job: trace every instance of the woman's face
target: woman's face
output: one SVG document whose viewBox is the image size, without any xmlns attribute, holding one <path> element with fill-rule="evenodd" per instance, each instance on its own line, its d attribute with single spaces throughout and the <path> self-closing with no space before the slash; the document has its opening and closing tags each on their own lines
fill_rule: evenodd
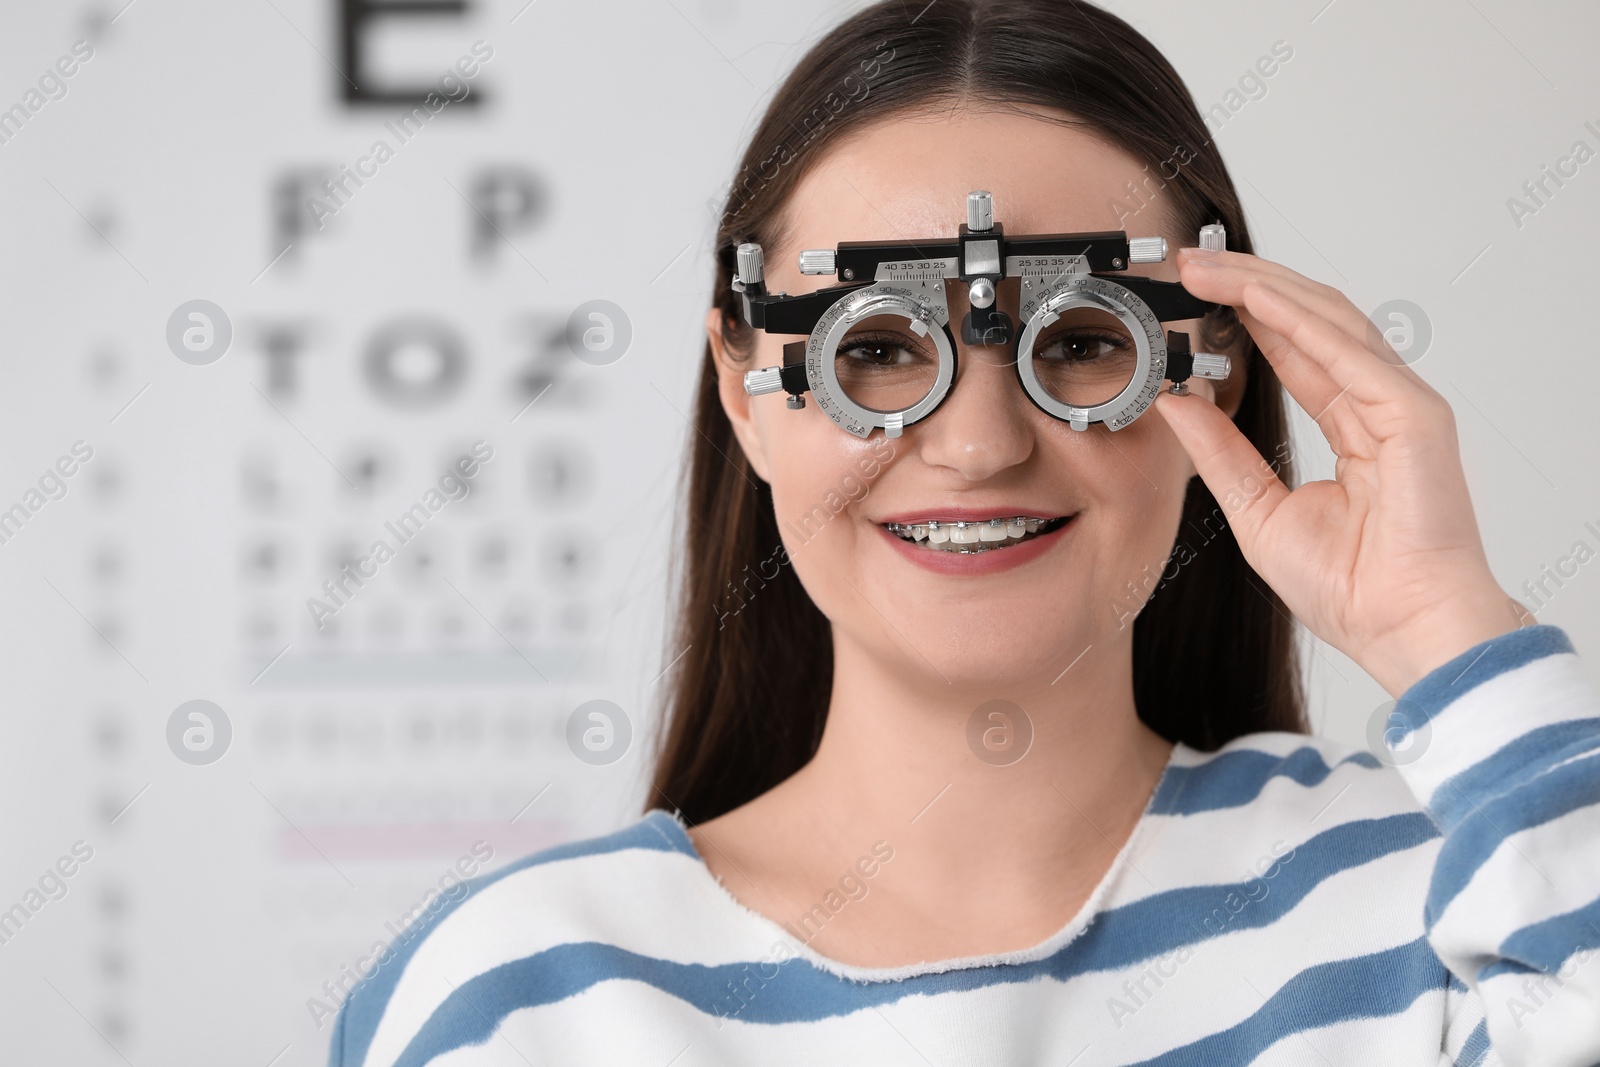
<svg viewBox="0 0 1600 1067">
<path fill-rule="evenodd" d="M 1174 542 L 1191 464 L 1159 413 L 1151 410 L 1115 434 L 1099 423 L 1080 433 L 1038 410 L 1025 395 L 1004 349 L 963 345 L 958 324 L 969 309 L 963 284 L 946 283 L 959 371 L 943 405 L 890 441 L 877 429 L 862 441 L 835 425 L 810 398 L 802 410 L 787 409 L 782 392 L 750 399 L 741 388 L 745 369 L 782 364 L 782 344 L 803 338 L 757 332 L 754 360 L 740 365 L 722 356 L 714 311 L 707 320 L 718 356 L 722 400 L 756 472 L 769 483 L 787 554 L 807 592 L 833 626 L 835 641 L 853 641 L 875 661 L 896 670 L 991 693 L 1051 681 L 1090 644 L 1108 645 L 1131 636 L 1132 618 L 1156 586 Z M 1197 235 L 1170 229 L 1160 175 L 1097 138 L 1030 115 L 963 113 L 886 119 L 834 146 L 798 185 L 787 208 L 787 242 L 764 250 L 769 291 L 799 294 L 839 283 L 837 277 L 800 275 L 796 253 L 849 241 L 954 237 L 970 190 L 992 191 L 996 218 L 1010 235 L 1126 229 L 1130 236 L 1166 236 L 1172 249 L 1197 243 Z M 1020 516 L 1068 520 L 1059 529 L 976 554 L 957 554 L 898 538 L 884 524 Z M 1132 274 L 1177 281 L 1177 268 L 1169 262 L 1132 267 Z M 999 305 L 1017 322 L 1017 280 L 1000 285 Z M 1198 340 L 1198 321 L 1166 323 Z M 1194 380 L 1192 390 L 1212 396 L 1210 384 Z"/>
</svg>

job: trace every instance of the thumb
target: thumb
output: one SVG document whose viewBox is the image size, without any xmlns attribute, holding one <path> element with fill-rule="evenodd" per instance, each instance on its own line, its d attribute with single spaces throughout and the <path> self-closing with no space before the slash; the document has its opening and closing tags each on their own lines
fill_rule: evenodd
<svg viewBox="0 0 1600 1067">
<path fill-rule="evenodd" d="M 1263 457 L 1227 415 L 1206 397 L 1196 394 L 1179 396 L 1164 392 L 1157 397 L 1154 405 L 1181 444 L 1199 475 L 1223 509 L 1243 550 L 1247 551 L 1265 521 L 1290 492 Z"/>
</svg>

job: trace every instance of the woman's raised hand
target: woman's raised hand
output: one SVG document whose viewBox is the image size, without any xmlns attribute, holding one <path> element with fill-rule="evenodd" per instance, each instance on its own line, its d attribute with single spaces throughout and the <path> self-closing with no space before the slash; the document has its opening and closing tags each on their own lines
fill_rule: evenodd
<svg viewBox="0 0 1600 1067">
<path fill-rule="evenodd" d="M 1156 404 L 1227 516 L 1245 558 L 1310 631 L 1348 655 L 1395 697 L 1433 669 L 1482 641 L 1516 628 L 1531 617 L 1499 587 L 1489 570 L 1462 470 L 1453 414 L 1443 397 L 1400 360 L 1367 318 L 1340 292 L 1272 262 L 1240 252 L 1200 253 L 1183 248 L 1178 259 L 1183 286 L 1200 298 L 1233 306 L 1293 399 L 1313 417 L 1337 457 L 1334 479 L 1310 482 L 1290 491 L 1225 413 L 1202 397 L 1162 394 Z"/>
</svg>

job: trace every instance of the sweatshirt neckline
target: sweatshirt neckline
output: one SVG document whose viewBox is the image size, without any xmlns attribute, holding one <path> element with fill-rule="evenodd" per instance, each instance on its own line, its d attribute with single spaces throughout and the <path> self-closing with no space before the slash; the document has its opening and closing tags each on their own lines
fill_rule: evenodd
<svg viewBox="0 0 1600 1067">
<path fill-rule="evenodd" d="M 1035 945 L 1015 950 L 882 967 L 849 964 L 818 953 L 781 924 L 739 901 L 713 873 L 689 836 L 687 825 L 680 812 L 654 809 L 645 816 L 646 821 L 655 821 L 659 830 L 669 835 L 677 849 L 693 861 L 695 876 L 720 908 L 740 918 L 744 923 L 758 930 L 771 948 L 782 942 L 795 957 L 804 959 L 820 970 L 858 982 L 894 982 L 928 974 L 985 967 L 1001 967 L 1028 964 L 1054 955 L 1091 925 L 1132 864 L 1129 858 L 1151 832 L 1153 810 L 1176 766 L 1189 761 L 1180 757 L 1190 751 L 1182 742 L 1176 742 L 1129 836 L 1084 903 L 1062 928 Z"/>
</svg>

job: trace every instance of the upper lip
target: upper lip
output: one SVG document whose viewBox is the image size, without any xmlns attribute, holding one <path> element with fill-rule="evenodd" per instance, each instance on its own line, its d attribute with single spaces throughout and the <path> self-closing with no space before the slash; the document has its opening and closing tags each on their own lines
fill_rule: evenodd
<svg viewBox="0 0 1600 1067">
<path fill-rule="evenodd" d="M 907 510 L 880 517 L 876 522 L 883 524 L 911 525 L 932 522 L 976 522 L 996 518 L 1032 517 L 1042 519 L 1051 519 L 1071 515 L 1075 512 L 1039 508 L 1026 505 L 1009 505 L 1004 504 L 988 507 L 955 507 L 943 506 L 917 510 Z"/>
</svg>

